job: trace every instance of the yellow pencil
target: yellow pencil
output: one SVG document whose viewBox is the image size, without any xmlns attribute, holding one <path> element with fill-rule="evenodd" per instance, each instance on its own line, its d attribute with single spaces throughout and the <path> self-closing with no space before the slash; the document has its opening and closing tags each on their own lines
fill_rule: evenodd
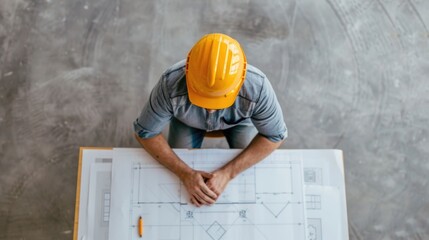
<svg viewBox="0 0 429 240">
<path fill-rule="evenodd" d="M 138 222 L 138 233 L 140 238 L 142 238 L 144 230 L 143 225 L 143 220 L 141 216 L 140 215 Z"/>
</svg>

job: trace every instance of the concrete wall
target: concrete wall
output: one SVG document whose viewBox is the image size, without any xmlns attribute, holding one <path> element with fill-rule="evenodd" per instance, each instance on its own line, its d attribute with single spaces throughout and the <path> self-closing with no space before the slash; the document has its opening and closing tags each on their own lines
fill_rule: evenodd
<svg viewBox="0 0 429 240">
<path fill-rule="evenodd" d="M 72 239 L 78 150 L 79 146 L 139 147 L 132 136 L 132 124 L 148 97 L 150 91 L 165 68 L 186 56 L 192 44 L 205 33 L 220 32 L 232 35 L 243 44 L 249 62 L 263 70 L 271 80 L 283 108 L 289 131 L 289 139 L 281 148 L 338 148 L 344 150 L 350 234 L 350 239 L 429 239 L 428 131 L 429 111 L 429 0 L 258 0 L 223 1 L 113 0 L 0 0 L 0 239 Z M 205 147 L 227 146 L 223 143 L 208 142 Z"/>
</svg>

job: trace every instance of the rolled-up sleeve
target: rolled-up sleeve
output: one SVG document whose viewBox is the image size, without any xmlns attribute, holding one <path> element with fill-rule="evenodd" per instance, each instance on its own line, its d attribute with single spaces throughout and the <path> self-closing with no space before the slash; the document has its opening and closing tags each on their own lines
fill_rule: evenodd
<svg viewBox="0 0 429 240">
<path fill-rule="evenodd" d="M 150 138 L 159 134 L 171 119 L 173 115 L 172 111 L 172 107 L 168 93 L 165 77 L 165 75 L 163 75 L 160 80 L 151 92 L 149 99 L 138 118 L 134 122 L 134 130 L 137 135 L 141 138 Z"/>
<path fill-rule="evenodd" d="M 279 103 L 277 99 L 274 91 L 269 81 L 265 78 L 262 86 L 261 93 L 257 102 L 256 103 L 254 112 L 251 118 L 253 123 L 257 129 L 259 133 L 273 142 L 278 142 L 284 140 L 288 135 L 287 128 L 283 118 L 283 114 Z"/>
</svg>

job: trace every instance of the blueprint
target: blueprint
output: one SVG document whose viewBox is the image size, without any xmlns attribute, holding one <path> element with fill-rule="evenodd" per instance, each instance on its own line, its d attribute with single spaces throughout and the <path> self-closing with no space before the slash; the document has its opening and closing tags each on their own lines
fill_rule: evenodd
<svg viewBox="0 0 429 240">
<path fill-rule="evenodd" d="M 305 240 L 308 227 L 306 222 L 302 157 L 301 152 L 291 152 L 277 151 L 258 164 L 244 172 L 231 181 L 215 205 L 197 208 L 189 203 L 189 196 L 177 177 L 154 160 L 142 149 L 115 149 L 112 168 L 112 195 L 110 217 L 109 239 L 139 239 L 137 228 L 137 223 L 140 216 L 144 219 L 144 239 L 210 240 L 255 239 L 290 239 Z M 240 150 L 207 150 L 175 150 L 177 155 L 193 168 L 210 172 L 218 168 L 236 156 Z"/>
<path fill-rule="evenodd" d="M 348 223 L 347 219 L 345 189 L 343 160 L 342 155 L 342 151 L 338 150 L 288 150 L 291 151 L 302 151 L 305 188 L 305 195 L 307 222 L 307 228 L 308 240 L 339 240 L 348 239 Z"/>
<path fill-rule="evenodd" d="M 77 239 L 86 239 L 101 240 L 108 239 L 110 202 L 111 177 L 111 173 L 113 150 L 89 149 L 84 149 L 81 165 L 81 176 L 79 214 L 79 220 Z"/>
<path fill-rule="evenodd" d="M 305 231 L 309 240 L 348 240 L 348 230 L 342 150 L 276 150 L 272 155 L 256 166 L 244 172 L 230 183 L 215 205 L 197 208 L 188 203 L 189 196 L 177 177 L 155 161 L 143 149 L 84 149 L 82 156 L 79 205 L 74 239 L 169 239 L 277 239 L 277 235 L 286 236 L 282 239 L 305 239 Z M 212 171 L 231 159 L 240 151 L 211 149 L 209 150 L 174 150 L 178 155 L 194 168 L 206 171 Z M 137 236 L 137 220 L 141 215 L 145 220 L 145 229 L 143 238 Z M 297 169 L 301 169 L 301 173 L 297 174 Z"/>
</svg>

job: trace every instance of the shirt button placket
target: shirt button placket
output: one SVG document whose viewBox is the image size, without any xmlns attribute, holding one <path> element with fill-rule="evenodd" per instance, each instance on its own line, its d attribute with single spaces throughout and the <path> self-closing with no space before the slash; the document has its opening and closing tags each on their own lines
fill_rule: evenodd
<svg viewBox="0 0 429 240">
<path fill-rule="evenodd" d="M 213 129 L 213 119 L 215 115 L 213 114 L 215 113 L 208 113 L 207 121 L 206 122 L 207 126 L 207 130 L 212 131 Z"/>
</svg>

